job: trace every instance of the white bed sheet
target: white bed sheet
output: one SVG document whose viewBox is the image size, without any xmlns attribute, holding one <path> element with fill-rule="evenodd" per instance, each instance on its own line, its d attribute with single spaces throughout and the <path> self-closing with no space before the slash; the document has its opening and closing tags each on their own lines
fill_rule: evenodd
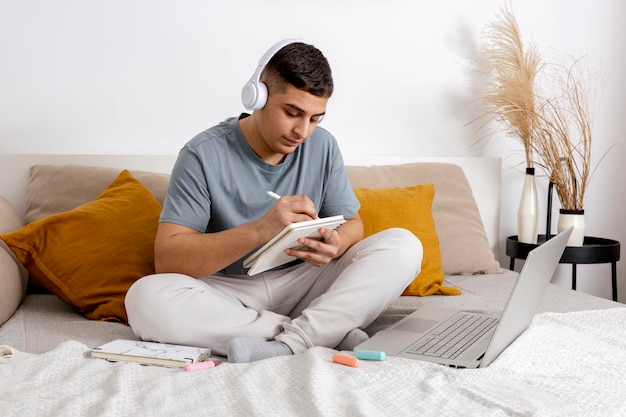
<svg viewBox="0 0 626 417">
<path fill-rule="evenodd" d="M 37 355 L 0 347 L 0 352 L 13 352 L 0 357 L 0 408 L 3 416 L 125 416 L 222 415 L 235 416 L 275 415 L 282 416 L 450 416 L 454 415 L 501 416 L 626 416 L 626 307 L 566 313 L 543 313 L 536 316 L 531 326 L 488 369 L 462 370 L 400 358 L 390 358 L 382 362 L 361 362 L 359 369 L 332 363 L 332 349 L 313 348 L 300 355 L 270 359 L 248 364 L 223 364 L 214 369 L 189 373 L 176 369 L 143 366 L 129 363 L 110 363 L 103 360 L 87 358 L 88 347 L 78 342 L 65 342 L 52 351 Z"/>
</svg>

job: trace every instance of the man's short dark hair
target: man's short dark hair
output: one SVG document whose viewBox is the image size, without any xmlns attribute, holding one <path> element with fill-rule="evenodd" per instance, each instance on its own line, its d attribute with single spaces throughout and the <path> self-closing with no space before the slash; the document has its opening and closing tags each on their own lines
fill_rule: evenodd
<svg viewBox="0 0 626 417">
<path fill-rule="evenodd" d="M 320 50 L 309 44 L 297 42 L 286 45 L 282 48 L 271 58 L 263 72 L 262 79 L 267 86 L 270 95 L 274 92 L 281 92 L 285 90 L 287 83 L 300 90 L 305 91 L 315 96 L 328 98 L 332 95 L 334 87 L 331 70 L 327 60 Z"/>
</svg>

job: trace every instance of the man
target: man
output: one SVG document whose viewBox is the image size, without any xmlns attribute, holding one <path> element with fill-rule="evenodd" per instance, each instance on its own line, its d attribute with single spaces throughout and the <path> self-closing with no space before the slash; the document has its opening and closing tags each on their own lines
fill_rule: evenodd
<svg viewBox="0 0 626 417">
<path fill-rule="evenodd" d="M 368 337 L 361 329 L 369 324 L 399 296 L 420 270 L 423 246 L 413 234 L 403 229 L 389 229 L 363 240 L 363 225 L 358 214 L 359 204 L 350 186 L 336 140 L 318 124 L 326 113 L 327 103 L 333 91 L 333 80 L 327 60 L 317 48 L 301 42 L 284 41 L 268 51 L 250 82 L 244 89 L 244 101 L 252 88 L 262 87 L 260 101 L 244 104 L 255 111 L 225 121 L 199 134 L 184 146 L 174 166 L 155 242 L 155 265 L 157 274 L 140 279 L 127 291 L 126 304 L 129 321 L 136 335 L 146 340 L 211 347 L 215 354 L 228 356 L 230 362 L 245 362 L 301 352 L 315 345 L 351 349 Z M 336 230 L 320 229 L 322 240 L 303 238 L 298 242 L 306 249 L 287 249 L 295 261 L 263 273 L 248 277 L 242 260 L 291 223 L 342 214 L 348 220 Z M 267 196 L 270 190 L 282 196 L 278 201 Z"/>
</svg>

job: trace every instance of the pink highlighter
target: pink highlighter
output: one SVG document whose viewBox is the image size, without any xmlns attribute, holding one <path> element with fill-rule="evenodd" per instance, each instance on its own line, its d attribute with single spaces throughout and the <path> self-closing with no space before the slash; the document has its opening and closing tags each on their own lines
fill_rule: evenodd
<svg viewBox="0 0 626 417">
<path fill-rule="evenodd" d="M 205 361 L 193 363 L 191 363 L 184 365 L 183 370 L 188 372 L 191 371 L 199 370 L 210 369 L 215 367 L 221 363 L 221 361 L 219 360 L 214 359 L 214 360 Z"/>
</svg>

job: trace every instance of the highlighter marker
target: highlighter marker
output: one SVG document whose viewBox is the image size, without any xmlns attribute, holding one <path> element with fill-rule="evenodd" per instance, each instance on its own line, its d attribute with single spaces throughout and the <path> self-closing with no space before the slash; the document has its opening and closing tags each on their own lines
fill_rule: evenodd
<svg viewBox="0 0 626 417">
<path fill-rule="evenodd" d="M 205 361 L 201 362 L 191 363 L 184 365 L 183 370 L 188 372 L 198 370 L 209 369 L 213 368 L 221 363 L 221 361 L 217 360 L 208 360 L 210 361 Z"/>
<path fill-rule="evenodd" d="M 349 366 L 354 368 L 359 367 L 359 361 L 357 358 L 344 355 L 338 353 L 334 353 L 332 357 L 333 362 Z"/>
<path fill-rule="evenodd" d="M 360 359 L 367 360 L 382 361 L 386 359 L 386 353 L 382 351 L 355 350 L 355 357 Z"/>
</svg>

